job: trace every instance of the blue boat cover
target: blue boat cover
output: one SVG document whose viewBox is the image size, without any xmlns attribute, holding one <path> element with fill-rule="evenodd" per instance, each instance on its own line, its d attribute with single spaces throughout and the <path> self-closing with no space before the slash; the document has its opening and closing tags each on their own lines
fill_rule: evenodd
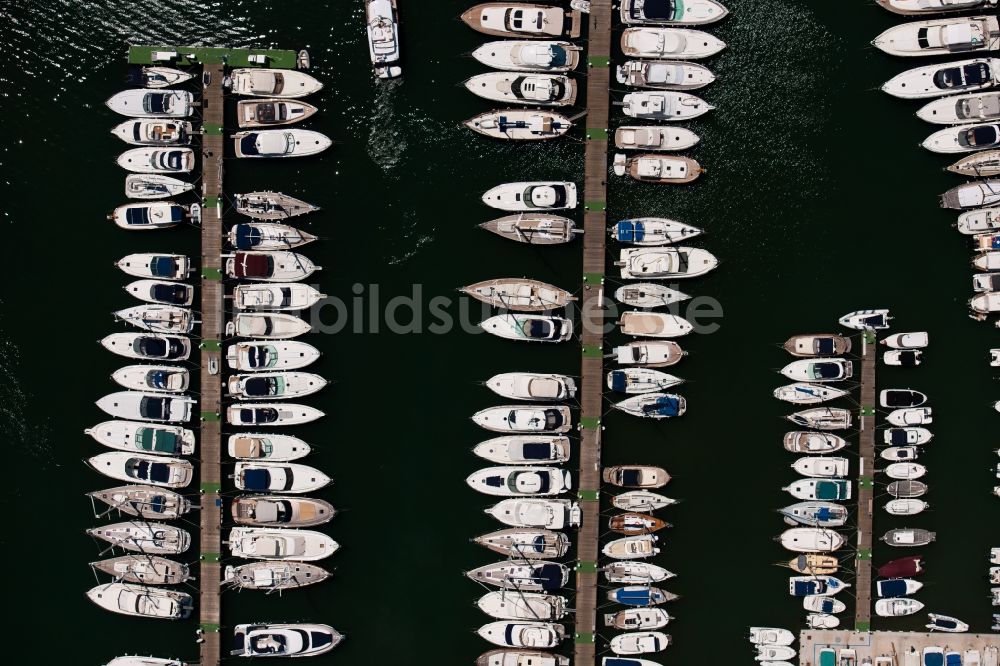
<svg viewBox="0 0 1000 666">
<path fill-rule="evenodd" d="M 820 608 L 819 612 L 826 614 L 832 613 L 835 606 L 834 600 L 830 599 L 824 599 L 821 603 L 819 607 Z"/>
<path fill-rule="evenodd" d="M 835 346 L 833 338 L 819 338 L 817 342 L 818 352 L 820 354 L 833 354 L 835 351 Z"/>
<path fill-rule="evenodd" d="M 642 409 L 645 414 L 656 415 L 671 417 L 677 416 L 680 412 L 680 400 L 674 397 L 663 396 L 656 399 L 653 404 L 645 404 Z"/>
<path fill-rule="evenodd" d="M 904 597 L 906 594 L 906 582 L 902 579 L 891 579 L 878 582 L 878 590 L 879 596 L 886 598 L 893 598 Z"/>
<path fill-rule="evenodd" d="M 892 429 L 890 432 L 890 441 L 892 445 L 903 445 L 907 443 L 907 434 L 905 430 L 901 429 Z"/>
<path fill-rule="evenodd" d="M 827 521 L 840 517 L 835 513 L 828 507 L 824 506 L 819 508 L 815 515 L 815 518 L 820 521 Z"/>
<path fill-rule="evenodd" d="M 161 513 L 165 510 L 167 502 L 165 496 L 157 495 L 151 498 L 146 508 L 155 513 Z"/>
<path fill-rule="evenodd" d="M 545 537 L 540 535 L 535 537 L 532 541 L 531 545 L 531 549 L 535 552 L 540 553 L 544 553 L 545 549 Z"/>
<path fill-rule="evenodd" d="M 611 388 L 613 391 L 622 392 L 626 391 L 627 379 L 625 372 L 617 370 L 611 372 Z"/>
<path fill-rule="evenodd" d="M 246 250 L 251 249 L 257 246 L 261 243 L 262 234 L 259 229 L 249 224 L 238 224 L 235 229 L 235 248 L 242 250 Z"/>
<path fill-rule="evenodd" d="M 818 481 L 815 487 L 815 492 L 817 499 L 824 500 L 831 500 L 842 499 L 844 484 L 847 482 L 835 481 Z"/>
<path fill-rule="evenodd" d="M 255 133 L 251 133 L 246 136 L 242 137 L 240 141 L 240 151 L 245 155 L 259 155 L 256 145 L 256 140 L 258 135 Z"/>
<path fill-rule="evenodd" d="M 950 652 L 946 654 L 946 666 L 961 666 L 962 662 L 961 655 L 957 652 Z"/>
<path fill-rule="evenodd" d="M 944 662 L 944 655 L 941 653 L 924 653 L 924 666 L 943 666 Z"/>
<path fill-rule="evenodd" d="M 645 235 L 644 224 L 641 222 L 635 222 L 631 220 L 622 220 L 616 224 L 616 236 L 619 241 L 626 242 L 643 242 Z"/>
<path fill-rule="evenodd" d="M 152 258 L 150 265 L 152 275 L 158 277 L 172 277 L 176 275 L 177 269 L 176 263 L 172 257 L 162 256 Z"/>
<path fill-rule="evenodd" d="M 639 470 L 631 469 L 622 470 L 621 481 L 623 486 L 637 486 L 641 480 L 641 475 Z"/>
<path fill-rule="evenodd" d="M 550 460 L 551 445 L 547 443 L 540 443 L 530 442 L 522 444 L 522 454 L 524 459 L 529 460 Z"/>
<path fill-rule="evenodd" d="M 243 475 L 244 487 L 248 490 L 268 490 L 270 483 L 270 476 L 268 471 L 263 469 L 250 469 L 245 471 Z"/>
<path fill-rule="evenodd" d="M 550 63 L 552 67 L 567 65 L 568 56 L 567 52 L 563 47 L 553 45 L 549 47 Z"/>
<path fill-rule="evenodd" d="M 162 463 L 155 463 L 149 466 L 149 480 L 155 482 L 164 483 L 168 482 L 170 474 L 169 466 Z"/>
<path fill-rule="evenodd" d="M 800 597 L 808 596 L 815 593 L 816 587 L 816 581 L 794 581 L 793 586 L 793 596 Z"/>
<path fill-rule="evenodd" d="M 603 661 L 603 666 L 640 666 L 641 661 L 634 659 L 615 657 L 606 657 Z"/>
<path fill-rule="evenodd" d="M 561 588 L 563 584 L 563 569 L 559 564 L 549 563 L 541 566 L 535 569 L 533 577 L 539 582 L 543 590 L 555 590 Z"/>
</svg>

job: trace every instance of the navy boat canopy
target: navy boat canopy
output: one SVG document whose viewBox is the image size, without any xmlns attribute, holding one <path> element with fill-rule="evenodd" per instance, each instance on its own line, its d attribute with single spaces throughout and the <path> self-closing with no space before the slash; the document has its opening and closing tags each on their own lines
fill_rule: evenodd
<svg viewBox="0 0 1000 666">
<path fill-rule="evenodd" d="M 268 470 L 264 469 L 250 469 L 243 472 L 243 480 L 245 489 L 259 491 L 267 490 L 270 485 L 270 475 Z"/>
<path fill-rule="evenodd" d="M 241 223 L 236 226 L 235 243 L 236 248 L 242 250 L 251 249 L 261 244 L 262 238 L 262 232 L 257 228 L 249 224 Z"/>
<path fill-rule="evenodd" d="M 639 470 L 631 469 L 627 469 L 622 472 L 621 476 L 622 484 L 626 486 L 635 486 L 640 484 L 641 480 L 641 474 Z"/>
<path fill-rule="evenodd" d="M 643 242 L 645 235 L 644 223 L 630 220 L 622 220 L 616 224 L 616 235 L 619 241 L 626 242 Z"/>
<path fill-rule="evenodd" d="M 547 443 L 531 442 L 522 444 L 522 455 L 525 460 L 549 460 L 551 452 L 551 445 Z"/>
<path fill-rule="evenodd" d="M 817 349 L 819 354 L 831 354 L 835 353 L 835 343 L 833 338 L 824 337 L 817 340 Z"/>
<path fill-rule="evenodd" d="M 619 392 L 623 392 L 626 390 L 627 382 L 627 376 L 624 371 L 616 370 L 611 372 L 611 390 Z"/>
<path fill-rule="evenodd" d="M 256 145 L 257 133 L 251 133 L 240 139 L 240 151 L 245 155 L 258 155 L 258 151 Z"/>
<path fill-rule="evenodd" d="M 894 598 L 903 597 L 907 595 L 906 585 L 906 581 L 902 579 L 891 579 L 878 582 L 878 595 L 884 598 Z"/>
<path fill-rule="evenodd" d="M 153 258 L 150 263 L 150 269 L 153 276 L 158 277 L 175 277 L 178 267 L 174 258 L 167 256 L 159 256 Z"/>
</svg>

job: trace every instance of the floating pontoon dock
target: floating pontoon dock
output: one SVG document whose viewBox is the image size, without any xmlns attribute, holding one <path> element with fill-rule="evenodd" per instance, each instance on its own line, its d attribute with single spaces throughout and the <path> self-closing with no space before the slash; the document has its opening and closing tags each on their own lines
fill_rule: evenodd
<svg viewBox="0 0 1000 666">
<path fill-rule="evenodd" d="M 861 380 L 860 451 L 858 481 L 858 524 L 855 593 L 855 630 L 865 632 L 869 631 L 872 609 L 872 547 L 874 492 L 875 443 L 875 409 L 876 401 L 875 372 L 878 353 L 876 334 L 872 331 L 865 331 L 863 341 Z"/>
</svg>

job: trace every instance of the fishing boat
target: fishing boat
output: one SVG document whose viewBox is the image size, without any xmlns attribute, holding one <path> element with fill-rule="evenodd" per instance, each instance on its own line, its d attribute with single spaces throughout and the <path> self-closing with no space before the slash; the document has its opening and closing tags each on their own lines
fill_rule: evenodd
<svg viewBox="0 0 1000 666">
<path fill-rule="evenodd" d="M 905 71 L 886 82 L 881 89 L 892 96 L 909 99 L 918 99 L 986 89 L 994 87 L 998 80 L 997 68 L 1000 64 L 1000 59 L 983 58 L 965 60 L 922 66 Z"/>
<path fill-rule="evenodd" d="M 544 592 L 557 590 L 566 586 L 568 582 L 570 569 L 563 564 L 548 562 L 530 562 L 503 561 L 486 565 L 464 572 L 466 576 L 475 581 L 506 589 L 511 589 L 528 592 Z"/>
<path fill-rule="evenodd" d="M 310 104 L 297 100 L 286 100 L 278 98 L 273 99 L 249 100 L 242 100 L 237 103 L 237 120 L 240 128 L 246 128 L 269 127 L 297 123 L 310 117 L 318 112 L 318 108 Z"/>
<path fill-rule="evenodd" d="M 229 565 L 224 568 L 222 584 L 241 589 L 264 590 L 270 592 L 299 588 L 318 583 L 327 579 L 331 574 L 321 567 L 303 562 L 287 561 L 259 561 L 236 566 Z"/>
<path fill-rule="evenodd" d="M 575 10 L 569 11 L 562 8 L 549 5 L 515 2 L 488 2 L 474 5 L 461 15 L 461 20 L 474 30 L 489 35 L 503 37 L 518 37 L 536 39 L 549 39 L 553 37 L 561 37 L 576 38 L 580 36 L 581 26 L 581 12 Z"/>
<path fill-rule="evenodd" d="M 834 629 L 840 626 L 840 620 L 836 616 L 822 613 L 809 613 L 806 617 L 806 626 L 813 629 Z"/>
<path fill-rule="evenodd" d="M 675 394 L 657 393 L 640 394 L 614 404 L 614 407 L 630 415 L 655 419 L 662 419 L 683 416 L 686 411 L 686 400 L 681 396 Z"/>
<path fill-rule="evenodd" d="M 646 368 L 628 368 L 621 370 L 613 370 L 607 373 L 606 383 L 609 390 L 629 394 L 643 394 L 660 391 L 682 383 L 682 379 L 666 373 Z"/>
<path fill-rule="evenodd" d="M 630 561 L 616 561 L 604 566 L 602 570 L 607 580 L 614 583 L 643 583 L 658 582 L 675 577 L 673 573 L 663 568 L 648 562 Z"/>
<path fill-rule="evenodd" d="M 564 656 L 547 652 L 505 648 L 489 650 L 481 655 L 476 659 L 475 666 L 518 666 L 522 664 L 529 664 L 533 666 L 569 666 L 570 659 Z"/>
<path fill-rule="evenodd" d="M 917 459 L 919 455 L 919 449 L 914 446 L 899 446 L 895 447 L 889 447 L 883 450 L 880 454 L 880 458 L 891 462 L 904 461 L 911 461 Z"/>
<path fill-rule="evenodd" d="M 193 608 L 193 598 L 186 593 L 134 584 L 117 582 L 95 587 L 87 592 L 88 598 L 98 606 L 112 612 L 130 616 L 177 620 L 188 618 Z"/>
<path fill-rule="evenodd" d="M 684 293 L 656 283 L 628 283 L 618 288 L 614 293 L 614 298 L 623 304 L 635 307 L 648 308 L 661 307 L 686 300 L 691 297 Z"/>
<path fill-rule="evenodd" d="M 889 465 L 883 471 L 889 478 L 905 480 L 906 479 L 918 479 L 925 475 L 927 470 L 924 466 L 916 463 L 908 462 L 897 462 Z"/>
<path fill-rule="evenodd" d="M 879 598 L 901 598 L 917 593 L 924 585 L 917 580 L 904 578 L 876 580 L 876 591 Z"/>
<path fill-rule="evenodd" d="M 932 408 L 928 407 L 897 409 L 890 412 L 886 419 L 890 424 L 899 427 L 903 427 L 918 426 L 932 423 L 933 419 L 932 414 Z"/>
<path fill-rule="evenodd" d="M 714 82 L 715 77 L 711 70 L 703 65 L 677 60 L 629 60 L 616 68 L 616 78 L 619 83 L 640 88 L 664 90 L 695 90 L 706 86 Z"/>
<path fill-rule="evenodd" d="M 189 148 L 175 148 L 141 147 L 128 150 L 121 154 L 117 159 L 117 164 L 128 171 L 141 174 L 189 173 L 194 169 L 195 158 L 193 150 Z"/>
<path fill-rule="evenodd" d="M 799 382 L 780 387 L 774 390 L 773 395 L 777 399 L 794 404 L 816 404 L 840 398 L 848 394 L 847 390 L 819 384 Z"/>
<path fill-rule="evenodd" d="M 839 323 L 843 326 L 858 330 L 879 330 L 889 328 L 889 322 L 892 318 L 889 314 L 889 310 L 885 309 L 872 309 L 870 310 L 861 310 L 849 313 L 839 319 Z"/>
<path fill-rule="evenodd" d="M 828 433 L 823 433 L 807 431 L 793 431 L 785 434 L 783 441 L 784 448 L 789 452 L 814 454 L 823 453 L 831 453 L 844 448 L 847 444 L 846 440 L 839 436 Z"/>
<path fill-rule="evenodd" d="M 151 200 L 180 195 L 193 189 L 193 184 L 171 177 L 155 174 L 128 174 L 125 180 L 125 196 L 132 199 Z"/>
<path fill-rule="evenodd" d="M 629 655 L 655 653 L 665 650 L 672 642 L 669 635 L 656 631 L 639 631 L 619 634 L 612 638 L 609 645 L 611 651 L 618 655 Z"/>
<path fill-rule="evenodd" d="M 565 597 L 547 594 L 522 592 L 518 591 L 512 592 L 502 590 L 489 592 L 477 600 L 476 606 L 489 616 L 499 619 L 518 620 L 554 621 L 564 618 L 567 612 L 567 601 Z"/>
<path fill-rule="evenodd" d="M 545 106 L 567 106 L 576 103 L 577 86 L 575 81 L 562 74 L 510 72 L 501 71 L 484 73 L 471 77 L 464 82 L 466 89 L 478 96 L 489 100 L 517 104 Z"/>
<path fill-rule="evenodd" d="M 908 578 L 918 574 L 924 571 L 922 557 L 915 555 L 893 560 L 877 568 L 877 573 L 879 577 L 888 578 Z"/>
<path fill-rule="evenodd" d="M 798 555 L 786 563 L 785 566 L 801 574 L 819 575 L 826 575 L 836 573 L 839 568 L 839 560 L 834 556 L 811 553 Z"/>
<path fill-rule="evenodd" d="M 179 563 L 169 559 L 144 553 L 140 555 L 131 554 L 89 563 L 93 569 L 110 575 L 117 581 L 140 584 L 153 585 L 172 585 L 181 584 L 191 579 L 189 568 L 187 564 Z"/>
<path fill-rule="evenodd" d="M 616 508 L 626 511 L 642 511 L 651 512 L 665 507 L 675 503 L 675 501 L 659 494 L 644 490 L 635 490 L 616 495 L 612 497 L 612 505 Z"/>
<path fill-rule="evenodd" d="M 653 533 L 669 525 L 661 520 L 650 515 L 638 513 L 625 513 L 612 516 L 609 520 L 609 529 L 613 532 L 628 535 L 637 535 Z"/>
<path fill-rule="evenodd" d="M 308 332 L 312 328 L 308 323 L 292 315 L 286 314 L 254 313 L 237 313 L 232 321 L 227 326 L 227 333 L 240 337 L 267 340 L 284 340 L 296 337 Z"/>
<path fill-rule="evenodd" d="M 702 229 L 666 218 L 646 217 L 637 218 L 621 220 L 609 229 L 610 236 L 619 242 L 640 246 L 662 246 L 689 239 L 704 233 Z"/>
<path fill-rule="evenodd" d="M 613 169 L 615 174 L 621 176 L 628 175 L 636 181 L 663 184 L 684 184 L 692 182 L 704 172 L 698 162 L 691 158 L 680 156 L 663 156 L 652 153 L 646 153 L 630 157 L 623 153 L 619 153 L 614 156 Z"/>
<path fill-rule="evenodd" d="M 572 489 L 572 478 L 569 471 L 553 467 L 527 467 L 497 466 L 478 470 L 467 477 L 466 482 L 472 488 L 484 494 L 496 496 L 512 497 L 557 495 Z"/>
<path fill-rule="evenodd" d="M 302 657 L 319 655 L 330 651 L 340 643 L 344 637 L 330 626 L 325 624 L 239 624 L 235 626 L 233 648 L 229 654 L 244 657 Z"/>
<path fill-rule="evenodd" d="M 756 661 L 770 663 L 783 661 L 787 662 L 795 657 L 796 651 L 792 648 L 788 646 L 772 645 L 760 645 L 756 646 L 757 652 L 755 658 Z"/>
<path fill-rule="evenodd" d="M 895 409 L 896 408 L 903 408 L 918 407 L 927 402 L 927 395 L 911 389 L 884 389 L 879 394 L 879 402 L 882 407 Z"/>
<path fill-rule="evenodd" d="M 561 624 L 538 622 L 495 621 L 482 626 L 477 632 L 480 637 L 495 645 L 510 647 L 555 648 L 565 637 L 565 627 Z"/>
<path fill-rule="evenodd" d="M 919 350 L 894 350 L 883 353 L 883 361 L 886 365 L 906 367 L 914 367 L 920 365 L 922 361 L 922 352 Z"/>
<path fill-rule="evenodd" d="M 153 304 L 142 304 L 114 312 L 115 320 L 125 322 L 143 330 L 158 333 L 191 333 L 195 324 L 193 312 L 189 309 L 171 305 Z"/>
<path fill-rule="evenodd" d="M 128 485 L 86 493 L 93 500 L 97 500 L 107 505 L 110 510 L 147 519 L 159 519 L 168 520 L 178 518 L 192 510 L 191 501 L 179 494 L 172 491 L 145 485 Z"/>
<path fill-rule="evenodd" d="M 975 312 L 984 314 L 991 313 L 1000 312 L 1000 292 L 994 292 L 989 292 L 978 294 L 969 301 L 970 308 Z"/>
<path fill-rule="evenodd" d="M 102 410 L 117 418 L 132 420 L 149 421 L 186 422 L 191 420 L 195 400 L 185 395 L 169 395 L 161 393 L 149 393 L 138 391 L 121 391 L 106 395 L 94 403 Z"/>
<path fill-rule="evenodd" d="M 231 375 L 226 382 L 228 397 L 246 400 L 278 400 L 305 397 L 319 391 L 328 384 L 324 378 L 314 373 L 281 371 Z"/>
<path fill-rule="evenodd" d="M 941 207 L 956 209 L 967 209 L 1000 205 L 1000 179 L 989 179 L 971 182 L 951 188 L 941 196 Z"/>
<path fill-rule="evenodd" d="M 843 612 L 846 608 L 846 603 L 834 598 L 821 596 L 808 596 L 803 598 L 803 608 L 808 611 L 829 615 Z"/>
<path fill-rule="evenodd" d="M 671 341 L 643 340 L 629 343 L 613 348 L 612 353 L 617 363 L 624 365 L 634 365 L 648 367 L 661 367 L 674 365 L 682 359 L 686 354 L 676 342 Z"/>
<path fill-rule="evenodd" d="M 194 104 L 194 97 L 192 93 L 186 91 L 161 89 L 157 90 L 138 88 L 119 92 L 107 99 L 105 103 L 108 108 L 122 115 L 134 118 L 182 118 L 191 116 Z"/>
<path fill-rule="evenodd" d="M 322 84 L 313 77 L 302 72 L 288 69 L 242 68 L 234 68 L 226 80 L 232 92 L 237 95 L 258 97 L 288 99 L 299 98 L 315 93 L 322 89 Z"/>
<path fill-rule="evenodd" d="M 623 488 L 633 488 L 637 489 L 660 488 L 666 485 L 670 481 L 670 476 L 663 468 L 643 465 L 619 465 L 604 468 L 602 472 L 603 481 L 612 485 Z"/>
<path fill-rule="evenodd" d="M 115 333 L 107 336 L 100 341 L 101 345 L 110 351 L 125 357 L 146 360 L 180 361 L 189 358 L 191 349 L 190 339 L 181 336 L 165 335 L 153 335 L 141 333 Z"/>
<path fill-rule="evenodd" d="M 786 523 L 790 525 L 800 524 L 812 527 L 839 527 L 845 525 L 849 514 L 847 507 L 834 502 L 818 501 L 807 501 L 788 505 L 778 511 L 784 518 Z M 846 473 L 847 463 L 846 458 L 842 467 Z"/>
<path fill-rule="evenodd" d="M 837 356 L 849 353 L 851 349 L 851 340 L 839 334 L 806 334 L 793 336 L 783 343 L 783 348 L 792 355 L 798 357 Z"/>
<path fill-rule="evenodd" d="M 188 550 L 192 539 L 188 532 L 180 528 L 163 523 L 137 522 L 114 523 L 86 530 L 87 535 L 128 551 L 149 555 L 180 554 Z"/>
<path fill-rule="evenodd" d="M 579 63 L 582 47 L 569 42 L 550 41 L 500 40 L 485 43 L 471 52 L 472 57 L 486 66 L 505 71 L 556 72 L 574 71 Z"/>
<path fill-rule="evenodd" d="M 567 218 L 554 215 L 538 214 L 520 214 L 503 217 L 480 224 L 480 227 L 507 239 L 528 244 L 545 245 L 561 244 L 570 242 L 578 232 L 573 221 Z"/>
<path fill-rule="evenodd" d="M 516 498 L 503 500 L 483 511 L 492 516 L 502 523 L 513 527 L 532 528 L 561 529 L 580 526 L 581 514 L 579 505 L 571 500 L 559 499 Z"/>
<path fill-rule="evenodd" d="M 317 409 L 306 405 L 286 403 L 235 403 L 226 408 L 226 422 L 232 425 L 241 426 L 277 426 L 296 425 L 310 422 L 322 417 L 324 413 Z"/>
<path fill-rule="evenodd" d="M 553 462 L 558 463 L 569 460 L 571 449 L 569 439 L 564 436 L 536 435 L 512 435 L 493 438 L 477 444 L 473 451 L 477 456 L 501 465 L 534 465 Z"/>
<path fill-rule="evenodd" d="M 851 499 L 851 484 L 849 480 L 827 479 L 801 479 L 781 489 L 798 499 L 805 500 L 843 501 Z"/>
<path fill-rule="evenodd" d="M 647 585 L 632 585 L 607 591 L 608 600 L 622 605 L 642 608 L 655 606 L 678 599 L 678 595 Z"/>
<path fill-rule="evenodd" d="M 972 122 L 983 122 L 1000 119 L 1000 92 L 986 92 L 944 97 L 931 101 L 917 111 L 917 116 L 930 123 L 937 124 L 958 124 Z"/>
<path fill-rule="evenodd" d="M 833 596 L 852 586 L 831 575 L 810 575 L 808 576 L 795 576 L 789 577 L 789 595 L 797 597 L 812 596 Z"/>
<path fill-rule="evenodd" d="M 894 499 L 887 502 L 884 509 L 891 515 L 902 516 L 916 515 L 928 508 L 929 504 L 923 500 L 915 499 Z"/>
<path fill-rule="evenodd" d="M 909 499 L 921 497 L 927 492 L 928 488 L 926 484 L 917 480 L 899 480 L 888 483 L 887 492 L 895 498 L 902 499 Z"/>
<path fill-rule="evenodd" d="M 570 546 L 569 538 L 565 533 L 552 531 L 545 529 L 533 529 L 511 528 L 496 531 L 473 538 L 473 542 L 500 554 L 517 559 L 549 559 L 562 557 L 567 553 Z"/>
<path fill-rule="evenodd" d="M 147 455 L 121 451 L 99 454 L 88 459 L 87 463 L 96 471 L 114 479 L 166 488 L 179 488 L 188 486 L 193 478 L 193 466 L 189 461 L 179 458 Z"/>
<path fill-rule="evenodd" d="M 960 214 L 955 226 L 960 233 L 968 235 L 975 235 L 988 232 L 994 232 L 1000 230 L 1000 208 L 983 208 L 964 212 Z"/>
<path fill-rule="evenodd" d="M 473 422 L 485 429 L 498 432 L 561 433 L 567 432 L 572 426 L 572 420 L 570 409 L 564 406 L 552 406 L 530 405 L 526 406 L 506 405 L 481 410 L 472 416 Z"/>
<path fill-rule="evenodd" d="M 276 560 L 315 561 L 327 558 L 339 549 L 339 545 L 327 535 L 317 531 L 300 529 L 264 528 L 244 527 L 231 527 L 228 539 L 228 544 L 233 556 L 258 560 Z"/>
<path fill-rule="evenodd" d="M 700 30 L 679 28 L 659 27 L 630 27 L 623 31 L 620 40 L 621 50 L 627 57 L 650 58 L 703 59 L 717 54 L 726 48 L 726 43 L 711 34 Z"/>
<path fill-rule="evenodd" d="M 494 138 L 510 140 L 543 140 L 557 138 L 569 131 L 573 124 L 568 118 L 557 113 L 529 110 L 508 109 L 485 112 L 469 119 L 463 124 L 468 128 L 480 134 Z M 519 207 L 507 210 L 521 210 Z"/>
<path fill-rule="evenodd" d="M 904 15 L 922 15 L 939 13 L 963 11 L 977 9 L 988 9 L 996 6 L 998 0 L 876 0 L 877 4 L 891 12 Z"/>
<path fill-rule="evenodd" d="M 271 283 L 267 284 L 241 284 L 234 287 L 232 297 L 234 306 L 240 310 L 258 310 L 293 311 L 307 309 L 327 296 L 311 286 L 299 283 Z M 288 325 L 284 329 L 299 330 L 303 327 L 287 318 L 280 319 L 274 314 L 267 319 L 273 323 L 281 321 Z M 264 337 L 249 334 L 247 337 Z M 306 328 L 301 333 L 310 329 Z"/>
<path fill-rule="evenodd" d="M 298 157 L 314 155 L 324 151 L 332 145 L 332 140 L 317 131 L 297 129 L 268 129 L 264 130 L 238 132 L 232 135 L 233 144 L 236 156 L 240 158 L 279 158 Z"/>
<path fill-rule="evenodd" d="M 463 287 L 459 291 L 493 307 L 522 312 L 542 312 L 564 307 L 569 303 L 577 299 L 567 291 L 542 281 L 519 278 L 499 278 L 479 282 Z"/>
<path fill-rule="evenodd" d="M 784 367 L 780 372 L 786 377 L 794 381 L 809 382 L 822 382 L 839 381 L 850 379 L 853 375 L 853 364 L 848 360 L 840 358 L 820 358 L 818 359 L 804 359 L 792 362 Z"/>
<path fill-rule="evenodd" d="M 678 246 L 631 248 L 621 250 L 619 261 L 615 262 L 615 266 L 619 267 L 621 278 L 638 279 L 679 279 L 696 277 L 708 273 L 718 265 L 718 261 L 714 255 L 703 249 Z"/>
<path fill-rule="evenodd" d="M 630 536 L 612 540 L 606 543 L 602 549 L 603 555 L 616 560 L 628 560 L 649 558 L 658 554 L 660 550 L 656 545 L 658 538 L 654 535 L 645 534 L 634 536 Z"/>
<path fill-rule="evenodd" d="M 889 599 L 878 599 L 875 603 L 875 612 L 878 617 L 900 617 L 915 614 L 924 608 L 924 604 L 917 600 L 905 598 L 893 598 Z"/>
<path fill-rule="evenodd" d="M 280 221 L 319 210 L 319 207 L 285 194 L 278 192 L 261 191 L 235 195 L 233 204 L 237 212 L 254 219 L 268 221 Z"/>
<path fill-rule="evenodd" d="M 637 92 L 626 94 L 622 101 L 622 112 L 629 117 L 647 120 L 678 121 L 691 120 L 707 113 L 715 108 L 700 98 L 688 93 L 672 91 L 657 91 L 653 92 Z"/>
<path fill-rule="evenodd" d="M 622 0 L 620 7 L 620 17 L 623 24 L 633 24 L 700 25 L 719 21 L 728 14 L 727 8 L 714 0 L 635 0 Z"/>
<path fill-rule="evenodd" d="M 512 372 L 495 375 L 488 380 L 485 385 L 499 395 L 511 399 L 553 401 L 572 399 L 576 394 L 576 385 L 574 379 L 566 375 L 520 372 Z"/>
<path fill-rule="evenodd" d="M 824 553 L 838 550 L 845 542 L 844 538 L 838 533 L 830 529 L 807 527 L 794 527 L 783 532 L 778 539 L 782 546 L 788 550 L 795 552 L 810 553 Z"/>
<path fill-rule="evenodd" d="M 315 468 L 297 463 L 281 462 L 249 462 L 241 461 L 236 463 L 233 476 L 237 489 L 258 492 L 283 492 L 293 494 L 300 494 L 317 490 L 331 483 L 330 477 Z"/>
<path fill-rule="evenodd" d="M 898 528 L 887 531 L 880 539 L 888 545 L 900 547 L 917 547 L 927 545 L 935 540 L 936 534 L 927 530 L 919 529 Z"/>
<path fill-rule="evenodd" d="M 693 330 L 693 326 L 686 320 L 676 315 L 644 311 L 627 311 L 622 313 L 617 323 L 620 327 L 623 334 L 638 337 L 663 338 L 671 338 L 686 335 Z"/>
<path fill-rule="evenodd" d="M 311 344 L 295 341 L 284 341 L 280 342 L 240 342 L 230 345 L 226 351 L 227 366 L 233 370 L 253 372 L 257 371 L 294 370 L 310 365 L 320 358 L 321 352 Z"/>
<path fill-rule="evenodd" d="M 102 445 L 119 450 L 167 456 L 192 455 L 195 449 L 195 436 L 192 430 L 175 426 L 148 423 L 135 421 L 114 420 L 100 423 L 83 431 Z"/>
<path fill-rule="evenodd" d="M 934 56 L 971 53 L 977 51 L 997 50 L 1000 45 L 1000 26 L 996 16 L 951 17 L 903 23 L 892 27 L 882 33 L 872 41 L 872 45 L 887 54 L 906 57 L 921 56 Z"/>
<path fill-rule="evenodd" d="M 310 527 L 327 523 L 336 515 L 336 511 L 330 503 L 320 499 L 274 495 L 242 495 L 234 498 L 231 507 L 231 514 L 234 521 L 240 525 L 259 527 Z"/>
<path fill-rule="evenodd" d="M 136 277 L 163 280 L 182 280 L 187 278 L 193 270 L 189 258 L 183 255 L 150 253 L 138 253 L 127 255 L 116 262 L 116 266 L 125 273 Z"/>
<path fill-rule="evenodd" d="M 614 137 L 615 146 L 620 149 L 627 150 L 660 151 L 676 151 L 683 150 L 693 147 L 700 141 L 700 137 L 692 131 L 686 128 L 671 126 L 664 127 L 654 126 L 621 126 L 615 130 Z"/>
<path fill-rule="evenodd" d="M 253 223 L 241 223 L 233 226 L 227 234 L 227 239 L 232 246 L 239 250 L 255 250 L 259 251 L 280 250 L 285 250 L 302 246 L 316 240 L 316 236 L 284 224 L 255 222 Z"/>
<path fill-rule="evenodd" d="M 799 426 L 819 430 L 842 430 L 850 428 L 852 421 L 852 416 L 849 410 L 840 408 L 818 407 L 797 412 L 785 417 L 789 421 Z"/>
<path fill-rule="evenodd" d="M 112 134 L 128 144 L 139 146 L 178 146 L 190 144 L 193 130 L 190 122 L 164 118 L 128 119 L 111 129 Z"/>
<path fill-rule="evenodd" d="M 930 613 L 928 614 L 929 622 L 924 626 L 931 631 L 939 631 L 953 633 L 963 633 L 969 631 L 969 626 L 964 622 L 952 617 Z M 950 660 L 946 663 L 955 663 Z"/>
<path fill-rule="evenodd" d="M 573 325 L 571 321 L 563 317 L 539 315 L 519 314 L 504 314 L 491 317 L 480 323 L 480 327 L 488 333 L 505 339 L 535 342 L 562 342 L 571 338 L 573 333 Z"/>
<path fill-rule="evenodd" d="M 658 629 L 666 626 L 673 618 L 662 609 L 655 607 L 651 608 L 631 608 L 604 615 L 604 625 L 621 630 L 641 630 Z"/>
</svg>

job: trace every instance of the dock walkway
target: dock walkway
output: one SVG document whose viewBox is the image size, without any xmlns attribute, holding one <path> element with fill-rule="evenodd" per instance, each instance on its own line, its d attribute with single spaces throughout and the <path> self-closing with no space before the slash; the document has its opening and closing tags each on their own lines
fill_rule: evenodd
<svg viewBox="0 0 1000 666">
<path fill-rule="evenodd" d="M 861 375 L 860 451 L 858 481 L 858 523 L 855 590 L 856 607 L 855 614 L 855 630 L 865 632 L 870 629 L 872 605 L 872 543 L 873 525 L 875 448 L 876 360 L 878 355 L 876 334 L 872 331 L 864 333 Z"/>
</svg>

